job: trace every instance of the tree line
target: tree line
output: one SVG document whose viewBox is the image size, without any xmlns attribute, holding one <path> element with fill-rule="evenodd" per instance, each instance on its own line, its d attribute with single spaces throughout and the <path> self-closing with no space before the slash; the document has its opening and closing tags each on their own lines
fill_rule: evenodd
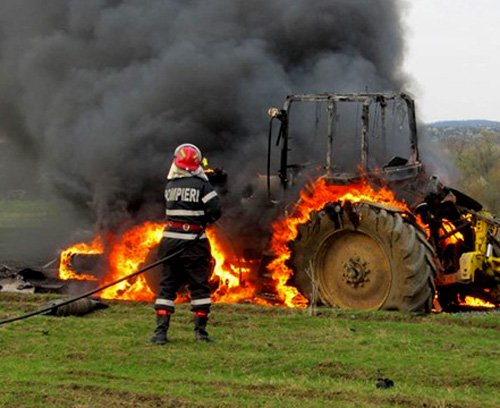
<svg viewBox="0 0 500 408">
<path fill-rule="evenodd" d="M 440 132 L 436 134 L 435 129 L 431 137 L 431 143 L 451 162 L 455 169 L 452 179 L 453 186 L 480 202 L 486 208 L 500 217 L 500 131 L 480 128 L 473 132 L 449 132 L 445 135 Z"/>
</svg>

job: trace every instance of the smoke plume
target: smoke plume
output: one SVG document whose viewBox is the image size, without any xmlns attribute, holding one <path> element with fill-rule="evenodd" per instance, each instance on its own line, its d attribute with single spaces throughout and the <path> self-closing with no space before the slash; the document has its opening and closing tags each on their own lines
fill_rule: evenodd
<svg viewBox="0 0 500 408">
<path fill-rule="evenodd" d="M 38 170 L 39 177 L 57 193 L 73 202 L 90 205 L 99 220 L 116 220 L 133 211 L 140 212 L 161 193 L 166 172 L 176 145 L 185 142 L 197 144 L 214 166 L 224 166 L 236 185 L 258 169 L 265 170 L 267 120 L 265 114 L 270 105 L 280 106 L 285 96 L 292 93 L 343 91 L 347 92 L 400 90 L 407 79 L 400 70 L 404 51 L 401 3 L 395 0 L 110 0 L 4 0 L 0 5 L 0 136 L 21 148 Z"/>
</svg>

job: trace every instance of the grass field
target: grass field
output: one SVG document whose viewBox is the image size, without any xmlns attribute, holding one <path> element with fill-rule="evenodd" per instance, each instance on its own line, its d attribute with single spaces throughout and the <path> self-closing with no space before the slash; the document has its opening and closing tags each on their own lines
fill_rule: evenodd
<svg viewBox="0 0 500 408">
<path fill-rule="evenodd" d="M 72 234 L 78 229 L 87 226 L 78 217 L 77 213 L 67 205 L 59 201 L 39 199 L 0 199 L 0 264 L 10 260 L 26 264 L 43 264 L 54 258 L 57 254 L 57 250 L 68 244 Z"/>
<path fill-rule="evenodd" d="M 32 227 L 41 224 L 46 218 L 55 216 L 60 209 L 53 203 L 43 200 L 5 199 L 0 199 L 0 226 L 8 228 L 19 227 Z"/>
<path fill-rule="evenodd" d="M 259 307 L 251 305 L 215 305 L 210 324 L 210 333 L 218 341 L 214 344 L 195 343 L 188 305 L 179 305 L 170 332 L 171 342 L 164 346 L 152 346 L 147 342 L 154 325 L 154 314 L 149 304 L 112 302 L 110 308 L 82 317 L 58 317 L 38 316 L 0 327 L 0 407 L 7 407 L 378 407 L 458 407 L 491 408 L 500 406 L 499 312 L 420 316 L 383 312 L 353 312 L 319 308 L 319 315 L 312 317 L 304 310 Z M 42 295 L 21 295 L 0 293 L 0 319 L 34 310 L 50 298 Z M 382 390 L 376 387 L 377 377 L 386 377 L 394 381 L 394 387 Z"/>
</svg>

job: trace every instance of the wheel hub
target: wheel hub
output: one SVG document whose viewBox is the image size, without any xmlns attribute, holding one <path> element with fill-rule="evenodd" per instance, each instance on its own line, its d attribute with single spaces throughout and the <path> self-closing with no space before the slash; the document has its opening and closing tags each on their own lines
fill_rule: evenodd
<svg viewBox="0 0 500 408">
<path fill-rule="evenodd" d="M 359 286 L 363 286 L 365 282 L 369 282 L 369 278 L 367 276 L 370 272 L 367 266 L 367 262 L 362 259 L 358 256 L 354 257 L 350 257 L 348 261 L 343 264 L 345 270 L 343 274 L 343 277 L 346 282 L 354 288 Z"/>
</svg>

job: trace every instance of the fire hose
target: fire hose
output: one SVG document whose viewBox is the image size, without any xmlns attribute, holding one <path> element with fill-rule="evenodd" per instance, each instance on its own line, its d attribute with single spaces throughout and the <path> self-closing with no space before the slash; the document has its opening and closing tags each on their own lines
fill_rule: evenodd
<svg viewBox="0 0 500 408">
<path fill-rule="evenodd" d="M 4 324 L 10 323 L 28 318 L 37 315 L 46 313 L 52 310 L 69 304 L 90 296 L 110 287 L 139 275 L 153 268 L 182 253 L 192 244 L 198 240 L 205 230 L 202 229 L 194 239 L 187 242 L 181 248 L 167 256 L 144 267 L 134 272 L 119 279 L 77 296 L 61 302 L 56 305 L 51 305 L 23 315 L 6 319 L 0 321 L 0 326 Z"/>
</svg>

